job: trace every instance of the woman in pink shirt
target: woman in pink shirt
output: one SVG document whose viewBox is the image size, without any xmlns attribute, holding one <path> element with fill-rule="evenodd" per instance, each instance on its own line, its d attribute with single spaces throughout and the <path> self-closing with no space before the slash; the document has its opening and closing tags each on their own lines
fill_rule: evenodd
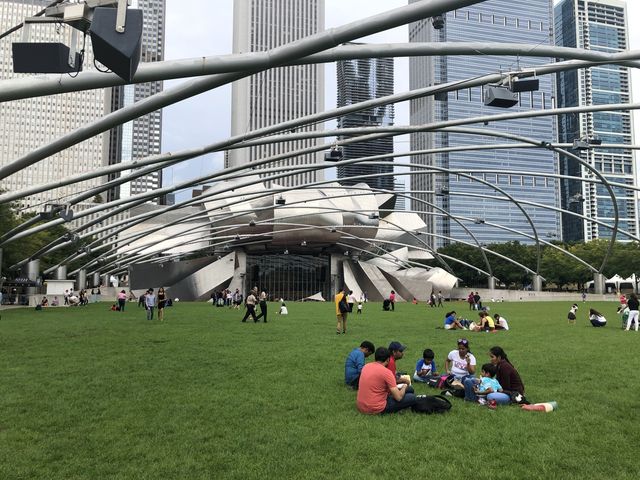
<svg viewBox="0 0 640 480">
<path fill-rule="evenodd" d="M 125 290 L 122 290 L 118 293 L 117 298 L 119 309 L 122 313 L 123 312 L 125 308 L 126 300 L 127 296 Z"/>
</svg>

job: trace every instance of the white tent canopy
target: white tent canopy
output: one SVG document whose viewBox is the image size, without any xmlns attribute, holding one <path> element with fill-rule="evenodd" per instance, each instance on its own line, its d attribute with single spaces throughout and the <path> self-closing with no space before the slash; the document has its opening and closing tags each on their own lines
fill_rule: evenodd
<svg viewBox="0 0 640 480">
<path fill-rule="evenodd" d="M 303 303 L 305 301 L 317 301 L 324 302 L 326 301 L 323 297 L 320 291 L 318 293 L 302 299 Z"/>
<path fill-rule="evenodd" d="M 622 290 L 635 290 L 636 282 L 636 274 L 632 274 L 629 278 L 624 278 L 617 274 L 615 274 L 610 278 L 605 281 L 605 287 L 608 293 L 616 292 L 620 292 Z M 593 288 L 594 284 L 594 280 L 585 283 L 586 288 Z"/>
</svg>

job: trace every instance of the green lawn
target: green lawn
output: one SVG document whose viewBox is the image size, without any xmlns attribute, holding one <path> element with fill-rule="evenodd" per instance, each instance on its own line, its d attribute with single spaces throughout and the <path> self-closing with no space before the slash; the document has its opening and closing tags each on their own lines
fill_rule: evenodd
<svg viewBox="0 0 640 480">
<path fill-rule="evenodd" d="M 585 318 L 589 304 L 580 304 L 577 326 L 567 326 L 568 302 L 489 304 L 510 321 L 511 331 L 494 334 L 465 332 L 479 363 L 488 361 L 487 349 L 500 344 L 521 373 L 530 401 L 558 401 L 559 409 L 553 413 L 527 412 L 511 405 L 493 410 L 456 399 L 450 413 L 436 417 L 409 413 L 379 417 L 364 416 L 355 409 L 355 393 L 343 385 L 344 360 L 349 351 L 366 339 L 379 346 L 398 339 L 409 347 L 397 368 L 411 372 L 424 347 L 434 349 L 439 369 L 461 333 L 438 329 L 444 309 L 398 303 L 395 312 L 382 312 L 379 304 L 366 304 L 363 316 L 351 316 L 347 335 L 336 335 L 333 303 L 289 303 L 289 317 L 272 315 L 268 324 L 240 323 L 241 312 L 200 303 L 180 303 L 166 311 L 165 323 L 146 321 L 144 311 L 130 303 L 125 313 L 109 311 L 106 303 L 80 308 L 20 309 L 0 312 L 0 479 L 142 479 L 387 478 L 564 479 L 637 478 L 640 471 L 637 455 L 640 375 L 637 363 L 640 334 L 621 331 L 614 303 L 592 303 L 608 317 L 608 327 L 593 329 Z M 466 303 L 452 304 L 459 313 L 470 313 Z M 415 392 L 433 394 L 435 390 L 417 384 Z"/>
</svg>

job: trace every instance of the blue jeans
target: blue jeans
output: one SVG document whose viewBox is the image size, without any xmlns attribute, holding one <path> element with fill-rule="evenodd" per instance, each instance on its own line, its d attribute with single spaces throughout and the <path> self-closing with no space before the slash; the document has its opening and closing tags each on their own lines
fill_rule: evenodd
<svg viewBox="0 0 640 480">
<path fill-rule="evenodd" d="M 497 404 L 504 405 L 511 403 L 511 401 L 510 396 L 505 393 L 495 392 L 496 393 L 491 393 L 487 395 L 487 401 L 495 400 Z"/>
<path fill-rule="evenodd" d="M 153 318 L 154 307 L 147 306 L 147 320 L 152 320 Z"/>
<path fill-rule="evenodd" d="M 415 393 L 405 393 L 404 397 L 400 401 L 396 401 L 391 395 L 388 396 L 386 405 L 385 409 L 383 413 L 394 413 L 414 405 L 416 401 Z"/>
<path fill-rule="evenodd" d="M 430 379 L 437 378 L 439 379 L 441 377 L 438 375 L 427 375 L 423 377 L 418 376 L 420 375 L 414 374 L 412 378 L 413 378 L 414 381 L 418 382 L 427 383 Z"/>
<path fill-rule="evenodd" d="M 477 401 L 478 397 L 473 390 L 473 387 L 479 384 L 479 380 L 472 377 L 466 377 L 463 383 L 465 388 L 465 400 L 470 401 Z M 498 392 L 487 394 L 486 399 L 488 401 L 495 400 L 497 404 L 503 405 L 507 405 L 511 402 L 509 394 Z"/>
<path fill-rule="evenodd" d="M 478 396 L 474 393 L 474 387 L 479 384 L 479 380 L 472 376 L 468 376 L 464 378 L 463 382 L 465 393 L 464 400 L 469 401 L 477 401 Z"/>
</svg>

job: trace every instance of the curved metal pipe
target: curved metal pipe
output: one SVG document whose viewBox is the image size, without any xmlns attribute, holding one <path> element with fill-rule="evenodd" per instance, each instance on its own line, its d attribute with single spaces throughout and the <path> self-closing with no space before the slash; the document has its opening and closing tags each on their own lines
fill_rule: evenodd
<svg viewBox="0 0 640 480">
<path fill-rule="evenodd" d="M 184 86 L 180 86 L 155 94 L 128 106 L 108 114 L 100 120 L 61 137 L 56 140 L 29 153 L 0 168 L 0 180 L 51 155 L 116 126 L 177 102 L 266 69 L 281 66 L 286 63 L 305 56 L 322 51 L 349 41 L 435 15 L 454 9 L 479 3 L 483 0 L 431 0 L 427 2 L 414 3 L 338 27 L 326 30 L 300 40 L 267 51 L 267 61 L 239 73 L 218 74 L 193 80 Z"/>
<path fill-rule="evenodd" d="M 326 63 L 342 60 L 392 57 L 478 55 L 507 55 L 527 57 L 559 58 L 585 61 L 591 64 L 617 64 L 639 69 L 640 51 L 630 51 L 612 54 L 604 52 L 559 46 L 507 43 L 469 42 L 422 42 L 411 43 L 343 45 L 285 63 L 285 65 L 304 65 Z M 269 55 L 265 52 L 246 53 L 214 56 L 146 63 L 142 63 L 138 68 L 131 83 L 134 84 L 225 73 L 234 73 L 261 68 L 269 63 Z M 124 80 L 115 74 L 92 71 L 82 71 L 75 77 L 53 74 L 0 81 L 0 102 L 12 101 L 27 98 L 118 86 L 126 84 Z"/>
</svg>

